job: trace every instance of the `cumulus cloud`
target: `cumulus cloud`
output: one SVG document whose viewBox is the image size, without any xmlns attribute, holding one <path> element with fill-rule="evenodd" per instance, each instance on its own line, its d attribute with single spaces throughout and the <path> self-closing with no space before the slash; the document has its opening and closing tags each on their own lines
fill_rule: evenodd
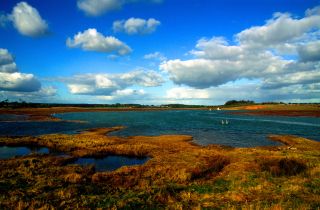
<svg viewBox="0 0 320 210">
<path fill-rule="evenodd" d="M 161 23 L 157 20 L 153 18 L 150 18 L 147 20 L 139 18 L 133 18 L 133 17 L 126 20 L 118 20 L 113 22 L 113 31 L 116 32 L 124 32 L 130 35 L 139 34 L 148 34 L 153 33 L 156 29 Z"/>
<path fill-rule="evenodd" d="M 210 104 L 223 104 L 229 100 L 239 100 L 246 99 L 253 100 L 257 102 L 275 101 L 292 102 L 316 102 L 320 100 L 320 83 L 316 83 L 311 85 L 306 85 L 298 84 L 289 86 L 285 86 L 274 89 L 268 89 L 262 88 L 260 84 L 258 84 L 254 81 L 247 81 L 241 84 L 237 84 L 232 82 L 216 87 L 209 88 L 203 89 L 198 89 L 187 87 L 177 87 L 167 90 L 165 97 L 165 103 L 174 103 L 195 104 L 195 103 L 212 105 Z"/>
<path fill-rule="evenodd" d="M 78 0 L 77 3 L 78 8 L 83 11 L 86 15 L 91 16 L 99 16 L 108 12 L 121 9 L 125 4 L 131 3 L 144 2 L 156 3 L 160 3 L 163 1 L 161 0 Z"/>
<path fill-rule="evenodd" d="M 110 11 L 120 9 L 124 3 L 126 1 L 120 0 L 78 0 L 77 3 L 78 8 L 86 13 L 87 15 L 92 16 L 98 16 Z"/>
<path fill-rule="evenodd" d="M 41 85 L 39 81 L 37 80 L 33 74 L 26 74 L 18 72 L 18 69 L 13 57 L 8 51 L 9 50 L 0 48 L 0 90 L 5 91 L 15 91 L 28 92 L 37 91 L 40 89 Z"/>
<path fill-rule="evenodd" d="M 187 60 L 184 61 L 179 59 L 166 61 L 160 65 L 160 69 L 168 72 L 171 80 L 175 83 L 180 85 L 184 84 L 192 87 L 201 88 L 205 88 L 213 86 L 218 86 L 226 83 L 230 81 L 235 81 L 239 79 L 246 78 L 253 79 L 275 74 L 285 70 L 284 66 L 290 63 L 290 61 L 281 60 L 268 52 L 264 53 L 246 56 L 238 60 L 221 59 L 217 60 L 206 59 L 202 58 Z"/>
<path fill-rule="evenodd" d="M 298 72 L 290 73 L 283 75 L 278 75 L 274 77 L 268 78 L 265 79 L 263 83 L 263 88 L 269 88 L 273 89 L 292 85 L 307 84 L 312 84 L 320 82 L 320 68 L 315 70 L 311 71 Z"/>
<path fill-rule="evenodd" d="M 23 100 L 29 102 L 40 102 L 42 103 L 48 101 L 48 102 L 52 102 L 52 100 L 57 94 L 57 90 L 55 87 L 49 86 L 45 86 L 47 87 L 40 87 L 42 88 L 37 91 L 31 92 L 26 92 L 6 91 L 0 91 L 0 98 L 7 99 L 14 101 Z"/>
<path fill-rule="evenodd" d="M 260 85 L 258 90 L 266 93 L 267 89 L 276 89 L 299 85 L 303 88 L 320 82 L 320 77 L 318 72 L 320 72 L 320 47 L 318 39 L 320 32 L 320 16 L 319 9 L 311 9 L 306 12 L 306 16 L 300 19 L 293 18 L 290 14 L 276 13 L 272 19 L 267 21 L 265 25 L 261 26 L 252 27 L 241 32 L 235 35 L 235 44 L 227 40 L 223 37 L 213 37 L 210 39 L 203 38 L 198 41 L 194 49 L 189 52 L 194 58 L 187 60 L 175 59 L 162 62 L 159 68 L 168 73 L 169 77 L 175 84 L 187 86 L 200 89 L 206 89 L 212 87 L 219 87 L 227 83 L 244 79 L 257 80 Z M 290 50 L 291 55 L 289 60 L 287 54 Z M 293 91 L 293 89 L 288 88 L 288 90 Z"/>
<path fill-rule="evenodd" d="M 75 75 L 74 77 L 65 79 L 61 79 L 61 81 L 66 83 L 69 89 L 72 94 L 110 96 L 122 94 L 122 96 L 127 88 L 134 86 L 153 87 L 161 85 L 163 83 L 163 79 L 161 75 L 154 71 L 150 70 L 136 70 L 131 72 L 120 74 L 89 74 Z"/>
<path fill-rule="evenodd" d="M 45 20 L 43 20 L 38 11 L 27 3 L 25 2 L 20 2 L 14 7 L 11 15 L 9 15 L 10 19 L 13 23 L 14 27 L 23 35 L 32 37 L 36 37 L 43 36 L 47 34 L 48 34 L 48 26 Z"/>
<path fill-rule="evenodd" d="M 311 42 L 305 45 L 300 46 L 298 49 L 299 56 L 301 60 L 301 61 L 305 62 L 310 61 L 320 61 L 320 41 L 314 41 L 316 42 Z"/>
<path fill-rule="evenodd" d="M 129 99 L 131 101 L 139 100 L 143 99 L 147 95 L 145 91 L 142 89 L 136 90 L 128 88 L 129 89 L 118 90 L 112 93 L 111 95 L 107 96 L 97 96 L 98 99 L 106 100 L 111 101 L 115 101 L 119 102 L 123 101 L 126 103 L 128 103 Z"/>
<path fill-rule="evenodd" d="M 105 36 L 97 31 L 96 29 L 92 28 L 91 28 L 77 34 L 72 38 L 68 38 L 66 42 L 66 45 L 71 48 L 80 48 L 84 50 L 91 51 L 110 53 L 114 52 L 118 54 L 119 55 L 126 55 L 130 53 L 131 53 L 132 49 L 127 45 L 123 42 L 112 36 Z"/>
<path fill-rule="evenodd" d="M 144 57 L 142 58 L 147 59 L 151 59 L 155 60 L 164 61 L 168 59 L 161 53 L 159 52 L 155 52 L 153 53 L 152 53 L 144 55 Z"/>
<path fill-rule="evenodd" d="M 11 91 L 30 92 L 39 90 L 41 86 L 40 82 L 31 74 L 25 74 L 17 72 L 11 73 L 0 72 L 0 90 Z"/>
<path fill-rule="evenodd" d="M 308 11 L 309 15 L 303 18 L 299 19 L 293 18 L 290 14 L 286 13 L 275 13 L 272 19 L 268 20 L 266 24 L 262 26 L 258 26 L 252 27 L 241 32 L 236 35 L 237 40 L 243 45 L 246 45 L 256 47 L 261 47 L 272 46 L 280 44 L 282 45 L 287 42 L 296 39 L 300 37 L 306 33 L 312 30 L 320 28 L 320 13 L 309 12 Z"/>
<path fill-rule="evenodd" d="M 4 49 L 0 48 L 0 72 L 10 73 L 17 72 L 18 70 L 15 62 L 13 56 L 9 53 L 7 49 Z"/>
<path fill-rule="evenodd" d="M 149 70 L 149 71 L 140 70 L 136 70 L 134 71 L 120 75 L 120 80 L 124 81 L 125 84 L 132 85 L 138 85 L 148 87 L 154 87 L 159 86 L 163 83 L 163 79 L 161 75 L 158 73 L 154 71 Z"/>
</svg>

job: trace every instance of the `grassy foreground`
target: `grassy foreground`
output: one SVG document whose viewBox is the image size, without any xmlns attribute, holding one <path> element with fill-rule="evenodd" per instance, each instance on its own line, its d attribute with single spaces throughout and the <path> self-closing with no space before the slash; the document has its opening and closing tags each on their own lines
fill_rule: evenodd
<svg viewBox="0 0 320 210">
<path fill-rule="evenodd" d="M 68 209 L 83 208 L 123 209 L 218 209 L 223 208 L 236 209 L 240 208 L 247 209 L 320 209 L 320 143 L 310 140 L 293 136 L 270 136 L 272 140 L 283 142 L 282 146 L 248 148 L 234 148 L 216 145 L 202 146 L 193 144 L 191 136 L 159 136 L 155 137 L 137 136 L 125 138 L 104 135 L 122 127 L 95 129 L 74 135 L 57 134 L 34 137 L 0 137 L 0 145 L 23 146 L 43 146 L 70 154 L 70 158 L 46 155 L 32 155 L 4 160 L 0 160 L 0 209 Z M 145 156 L 152 157 L 144 164 L 139 166 L 123 167 L 111 172 L 96 172 L 93 166 L 83 167 L 69 163 L 77 157 L 112 155 Z"/>
</svg>

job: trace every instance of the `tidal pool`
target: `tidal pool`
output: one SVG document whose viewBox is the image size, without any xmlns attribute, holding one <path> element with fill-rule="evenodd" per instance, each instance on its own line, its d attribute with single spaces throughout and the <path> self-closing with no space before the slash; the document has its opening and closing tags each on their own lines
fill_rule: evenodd
<svg viewBox="0 0 320 210">
<path fill-rule="evenodd" d="M 49 154 L 49 149 L 45 147 L 19 147 L 13 146 L 15 147 L 7 146 L 0 146 L 0 159 L 7 159 L 12 158 L 17 156 L 21 156 L 28 155 L 32 153 L 43 154 Z"/>
<path fill-rule="evenodd" d="M 96 170 L 97 171 L 101 172 L 102 171 L 110 171 L 115 170 L 123 166 L 140 165 L 144 164 L 144 163 L 150 159 L 151 158 L 138 158 L 122 156 L 106 156 L 108 157 L 98 158 L 79 158 L 72 164 L 78 164 L 83 166 L 90 165 L 94 165 Z"/>
</svg>

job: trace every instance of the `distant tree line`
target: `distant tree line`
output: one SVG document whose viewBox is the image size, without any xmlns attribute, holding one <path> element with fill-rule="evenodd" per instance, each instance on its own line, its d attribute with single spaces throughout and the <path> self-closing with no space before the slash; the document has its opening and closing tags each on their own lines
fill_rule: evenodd
<svg viewBox="0 0 320 210">
<path fill-rule="evenodd" d="M 209 106 L 201 105 L 193 105 L 177 104 L 163 104 L 165 105 L 161 105 L 161 107 L 168 108 L 204 108 Z"/>
<path fill-rule="evenodd" d="M 222 107 L 220 106 L 215 106 L 197 105 L 175 104 L 152 105 L 134 104 L 123 104 L 119 103 L 111 104 L 72 104 L 50 103 L 35 103 L 27 102 L 22 100 L 14 101 L 9 101 L 7 98 L 6 100 L 0 101 L 0 108 L 39 108 L 62 107 L 76 107 L 99 108 L 209 108 Z M 255 103 L 254 101 L 248 100 L 229 100 L 222 106 L 241 106 L 259 104 L 286 104 L 282 102 L 271 102 Z M 290 104 L 320 104 L 318 103 L 287 103 Z"/>
<path fill-rule="evenodd" d="M 232 106 L 247 105 L 251 105 L 255 104 L 255 102 L 250 100 L 230 100 L 228 101 L 223 105 L 228 106 Z"/>
<path fill-rule="evenodd" d="M 22 100 L 16 101 L 10 101 L 7 99 L 0 102 L 0 108 L 40 108 L 61 107 L 77 107 L 98 108 L 201 108 L 206 107 L 208 106 L 200 105 L 193 105 L 177 104 L 173 104 L 157 105 L 159 106 L 153 105 L 132 104 L 123 104 L 119 103 L 111 104 L 70 104 L 50 103 L 34 103 L 26 102 Z"/>
<path fill-rule="evenodd" d="M 102 108 L 106 107 L 113 108 L 138 108 L 155 107 L 152 105 L 130 104 L 122 104 L 118 103 L 114 104 L 71 104 L 51 103 L 34 103 L 26 102 L 21 100 L 17 101 L 12 101 L 12 102 L 7 99 L 0 102 L 0 107 L 4 108 L 41 108 L 60 107 L 79 107 L 98 108 Z"/>
</svg>

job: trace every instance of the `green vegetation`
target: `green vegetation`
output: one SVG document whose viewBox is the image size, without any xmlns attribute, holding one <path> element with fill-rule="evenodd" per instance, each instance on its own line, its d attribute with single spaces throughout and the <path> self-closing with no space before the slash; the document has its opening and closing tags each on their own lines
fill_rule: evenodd
<svg viewBox="0 0 320 210">
<path fill-rule="evenodd" d="M 249 148 L 236 148 L 214 145 L 204 147 L 193 144 L 190 136 L 163 136 L 149 137 L 141 136 L 122 138 L 105 134 L 123 127 L 101 129 L 94 129 L 75 135 L 56 134 L 33 137 L 0 137 L 0 145 L 7 145 L 16 146 L 27 145 L 43 146 L 67 153 L 71 157 L 57 157 L 49 155 L 31 155 L 0 161 L 0 209 L 31 209 L 40 208 L 45 209 L 60 208 L 75 209 L 82 208 L 129 209 L 237 209 L 241 208 L 246 209 L 318 209 L 320 205 L 319 191 L 320 187 L 320 143 L 307 139 L 291 136 L 270 136 L 273 140 L 282 142 L 283 146 Z M 139 166 L 123 167 L 111 172 L 96 172 L 94 167 L 82 167 L 78 165 L 68 164 L 78 157 L 99 156 L 105 155 L 148 156 L 152 158 L 144 164 Z"/>
<path fill-rule="evenodd" d="M 256 103 L 254 101 L 246 100 L 238 100 L 240 101 L 235 100 L 231 100 L 229 101 L 228 101 L 223 105 L 228 106 L 237 106 L 252 105 Z"/>
</svg>

